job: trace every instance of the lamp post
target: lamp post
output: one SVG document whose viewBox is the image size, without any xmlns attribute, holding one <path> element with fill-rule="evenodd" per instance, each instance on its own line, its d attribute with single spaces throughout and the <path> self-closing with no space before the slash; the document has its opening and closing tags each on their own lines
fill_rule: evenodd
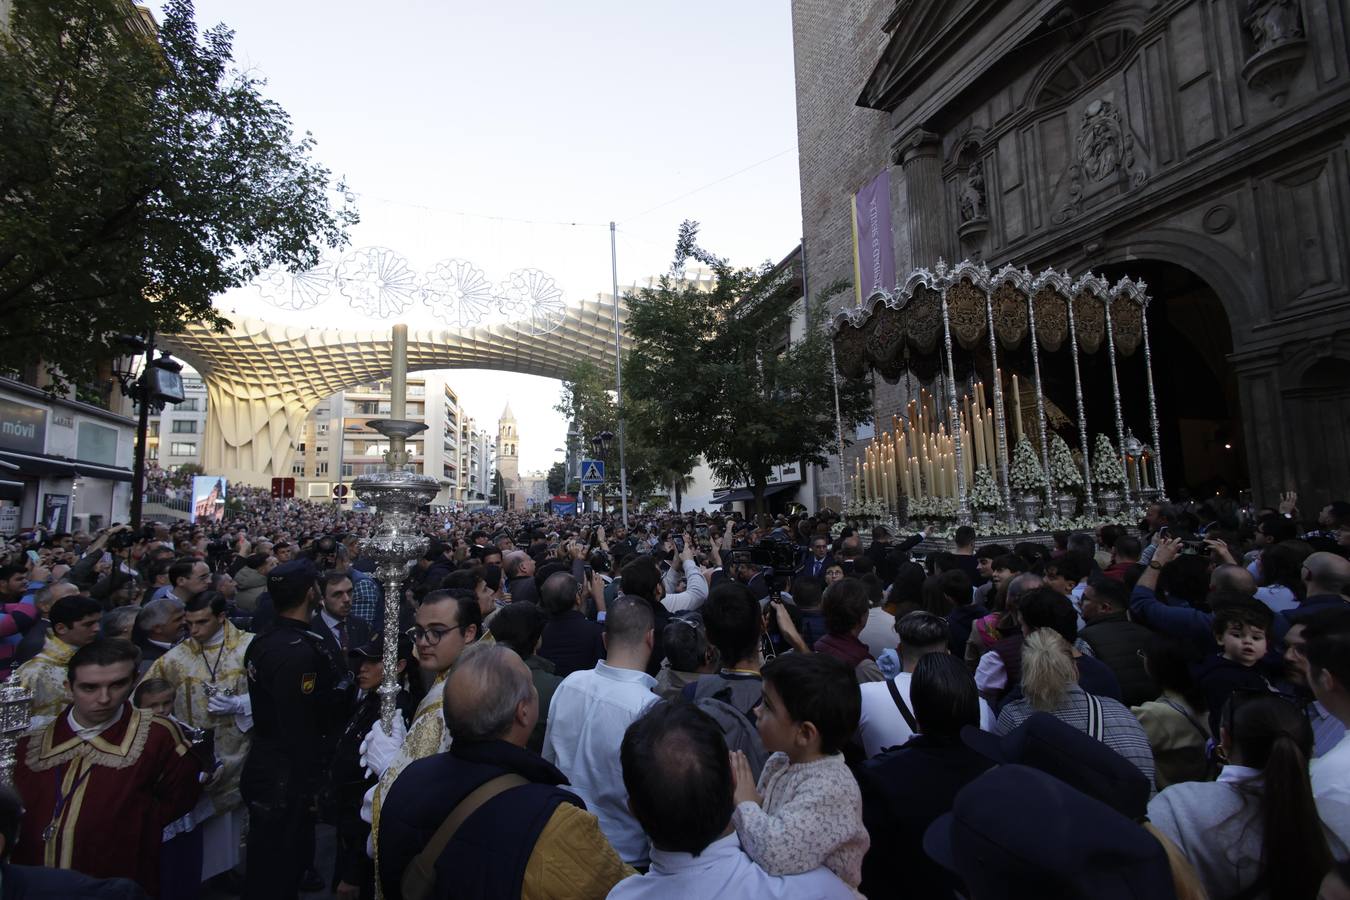
<svg viewBox="0 0 1350 900">
<path fill-rule="evenodd" d="M 592 438 L 591 443 L 597 458 L 604 461 L 609 443 L 614 439 L 614 434 L 606 430 Z M 606 496 L 604 483 L 602 482 L 600 486 L 601 507 L 600 511 L 603 516 L 605 512 Z"/>
<path fill-rule="evenodd" d="M 146 448 L 149 415 L 152 405 L 157 412 L 167 403 L 180 403 L 184 398 L 181 374 L 182 365 L 162 351 L 160 357 L 155 358 L 154 332 L 150 332 L 144 339 L 131 335 L 120 335 L 116 342 L 131 351 L 123 365 L 114 362 L 113 374 L 118 378 L 123 394 L 131 398 L 138 407 L 138 413 L 130 511 L 131 526 L 139 530 L 142 523 L 143 499 L 145 486 Z M 145 363 L 137 373 L 133 360 L 143 351 Z"/>
</svg>

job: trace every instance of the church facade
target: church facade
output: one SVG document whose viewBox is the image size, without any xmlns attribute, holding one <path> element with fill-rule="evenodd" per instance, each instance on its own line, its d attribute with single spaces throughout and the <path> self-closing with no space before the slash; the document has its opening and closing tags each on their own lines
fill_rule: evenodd
<svg viewBox="0 0 1350 900">
<path fill-rule="evenodd" d="M 494 502 L 499 502 L 507 511 L 522 511 L 526 504 L 526 496 L 522 486 L 519 469 L 519 434 L 515 417 L 508 402 L 498 422 L 497 451 L 497 468 L 502 484 L 502 496 L 494 498 Z"/>
<path fill-rule="evenodd" d="M 1172 496 L 1226 494 L 1274 505 L 1282 491 L 1298 490 L 1304 514 L 1350 494 L 1350 4 L 1340 0 L 873 0 L 843 5 L 827 0 L 793 0 L 793 19 L 805 257 L 813 286 L 855 277 L 854 197 L 883 184 L 891 213 L 884 226 L 898 273 L 968 258 L 986 263 L 1144 279 L 1152 295 L 1149 317 L 1167 483 Z M 1091 363 L 1085 379 L 1089 414 L 1113 415 L 1104 365 Z M 902 410 L 909 387 L 877 381 L 878 421 Z M 1128 426 L 1146 434 L 1148 412 L 1136 385 L 1121 385 Z M 860 431 L 844 462 L 849 472 L 868 435 Z M 836 312 L 857 302 L 847 295 L 835 300 Z"/>
</svg>

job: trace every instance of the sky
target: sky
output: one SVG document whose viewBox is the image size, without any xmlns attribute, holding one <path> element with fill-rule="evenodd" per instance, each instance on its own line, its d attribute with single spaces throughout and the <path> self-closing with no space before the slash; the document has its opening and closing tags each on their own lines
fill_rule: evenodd
<svg viewBox="0 0 1350 900">
<path fill-rule="evenodd" d="M 782 0 L 593 0 L 472 4 L 457 0 L 393 0 L 380 4 L 348 0 L 198 0 L 198 26 L 224 23 L 235 31 L 235 61 L 268 82 L 263 92 L 287 109 L 298 131 L 313 133 L 316 159 L 346 181 L 363 220 L 351 231 L 352 248 L 387 247 L 414 272 L 427 272 L 442 260 L 468 260 L 494 284 L 525 268 L 550 274 L 566 301 L 611 292 L 609 221 L 617 221 L 617 265 L 621 286 L 667 271 L 678 226 L 683 219 L 699 220 L 703 245 L 741 265 L 781 259 L 796 245 L 801 234 L 790 13 Z M 509 373 L 461 370 L 449 377 L 467 412 L 493 423 L 508 399 L 520 424 L 522 471 L 546 470 L 556 459 L 567 425 L 552 408 L 560 394 L 558 381 Z M 252 286 L 224 294 L 216 303 L 224 312 L 281 322 L 374 328 L 398 322 L 444 327 L 416 304 L 387 320 L 367 318 L 333 291 L 320 307 L 299 313 L 275 308 Z"/>
</svg>

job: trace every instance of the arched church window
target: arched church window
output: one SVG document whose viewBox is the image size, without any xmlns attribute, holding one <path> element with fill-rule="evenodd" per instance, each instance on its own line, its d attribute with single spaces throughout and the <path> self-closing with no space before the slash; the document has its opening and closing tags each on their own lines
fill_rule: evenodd
<svg viewBox="0 0 1350 900">
<path fill-rule="evenodd" d="M 1035 98 L 1035 106 L 1045 106 L 1067 99 L 1094 82 L 1103 74 L 1117 67 L 1117 63 L 1132 50 L 1136 35 L 1127 29 L 1117 29 L 1093 36 L 1064 59 L 1042 84 Z"/>
</svg>

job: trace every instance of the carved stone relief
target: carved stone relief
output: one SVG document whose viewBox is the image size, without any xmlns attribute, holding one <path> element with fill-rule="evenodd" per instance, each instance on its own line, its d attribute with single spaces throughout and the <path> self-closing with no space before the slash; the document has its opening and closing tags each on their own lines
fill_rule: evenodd
<svg viewBox="0 0 1350 900">
<path fill-rule="evenodd" d="M 1147 173 L 1135 161 L 1133 136 L 1125 125 L 1120 111 L 1112 101 L 1098 98 L 1091 101 L 1084 109 L 1074 146 L 1075 156 L 1068 173 L 1067 203 L 1056 212 L 1052 219 L 1057 224 L 1068 221 L 1081 211 L 1083 201 L 1091 187 L 1114 177 L 1130 188 L 1140 187 L 1147 181 Z"/>
</svg>

